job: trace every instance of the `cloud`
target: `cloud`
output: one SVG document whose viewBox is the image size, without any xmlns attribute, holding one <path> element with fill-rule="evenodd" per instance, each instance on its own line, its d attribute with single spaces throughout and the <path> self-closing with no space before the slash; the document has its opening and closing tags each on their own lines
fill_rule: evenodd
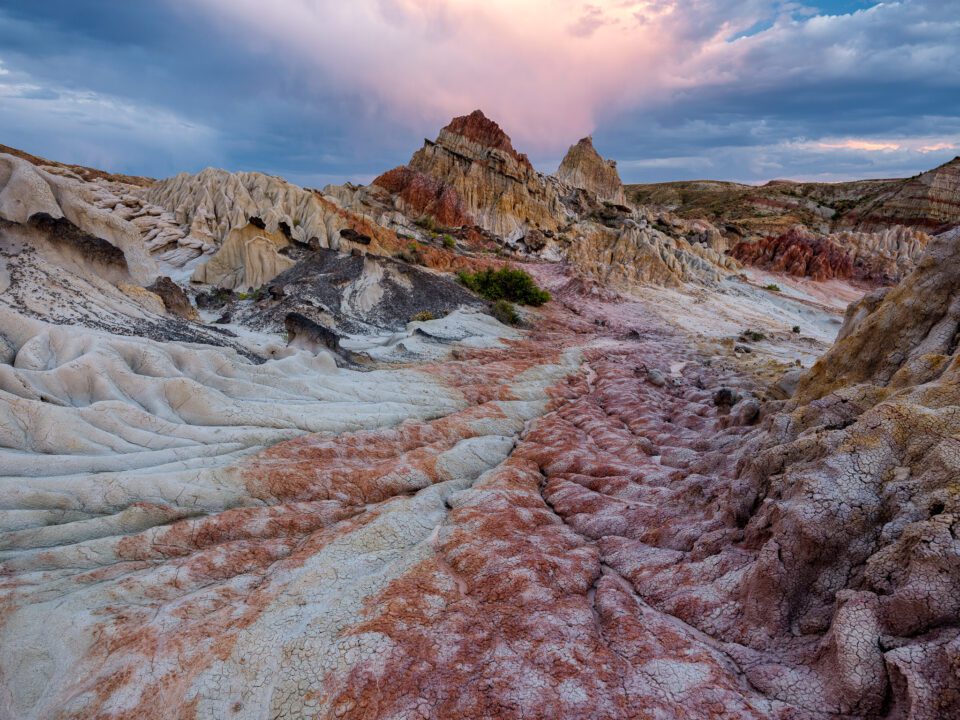
<svg viewBox="0 0 960 720">
<path fill-rule="evenodd" d="M 159 175 L 218 163 L 231 169 L 258 169 L 312 184 L 326 178 L 363 180 L 399 163 L 452 116 L 480 107 L 501 123 L 539 168 L 553 170 L 570 142 L 591 132 L 602 153 L 619 160 L 624 178 L 663 179 L 704 175 L 759 180 L 774 176 L 912 174 L 950 155 L 960 133 L 960 21 L 950 3 L 925 0 L 880 3 L 864 0 L 356 0 L 163 0 L 153 3 L 59 0 L 7 0 L 0 11 L 0 81 L 19 86 L 14 106 L 0 114 L 2 141 L 65 160 L 81 154 L 115 163 L 110 169 Z M 867 143 L 859 147 L 816 148 L 816 144 Z M 123 132 L 116 130 L 114 118 L 127 118 Z M 875 145 L 896 144 L 900 149 L 870 150 Z"/>
<path fill-rule="evenodd" d="M 926 154 L 960 149 L 960 145 L 952 142 L 941 142 L 933 144 L 925 145 L 918 148 L 918 152 Z"/>
<path fill-rule="evenodd" d="M 630 106 L 665 99 L 669 90 L 698 83 L 684 68 L 726 37 L 734 28 L 751 24 L 764 2 L 723 0 L 674 3 L 656 0 L 586 4 L 564 0 L 446 0 L 355 0 L 349 3 L 278 0 L 267 10 L 259 0 L 192 0 L 198 6 L 217 16 L 236 37 L 252 38 L 269 53 L 284 54 L 290 67 L 305 81 L 304 89 L 332 84 L 347 91 L 370 95 L 386 106 L 395 122 L 417 126 L 440 123 L 479 106 L 501 122 L 518 143 L 534 151 L 559 148 L 592 131 L 602 119 Z M 641 24 L 635 19 L 639 12 L 646 20 Z"/>
<path fill-rule="evenodd" d="M 881 142 L 858 139 L 846 139 L 841 141 L 824 142 L 823 141 L 816 143 L 817 147 L 824 149 L 857 150 L 871 152 L 893 151 L 898 150 L 902 147 L 900 144 L 891 142 Z"/>
<path fill-rule="evenodd" d="M 202 149 L 208 149 L 215 140 L 215 131 L 160 108 L 135 104 L 123 99 L 90 91 L 44 86 L 25 74 L 8 72 L 0 73 L 0 98 L 4 111 L 0 116 L 0 137 L 9 138 L 13 135 L 26 139 L 26 146 L 42 148 L 52 159 L 108 169 L 127 169 L 163 156 L 174 168 Z M 70 127 L 70 133 L 63 133 L 64 127 Z M 103 143 L 103 137 L 109 137 L 109 143 Z"/>
</svg>

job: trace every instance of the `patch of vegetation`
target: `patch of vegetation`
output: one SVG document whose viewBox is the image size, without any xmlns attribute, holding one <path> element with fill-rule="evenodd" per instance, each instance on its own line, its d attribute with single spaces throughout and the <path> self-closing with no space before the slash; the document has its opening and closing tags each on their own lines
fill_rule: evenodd
<svg viewBox="0 0 960 720">
<path fill-rule="evenodd" d="M 424 265 L 425 261 L 420 246 L 416 241 L 413 241 L 408 244 L 407 249 L 399 252 L 395 257 L 409 264 Z"/>
<path fill-rule="evenodd" d="M 538 287 L 532 277 L 524 271 L 513 267 L 504 267 L 497 270 L 489 268 L 472 273 L 462 271 L 457 274 L 460 282 L 471 290 L 492 301 L 504 300 L 526 305 L 539 306 L 551 300 L 550 293 Z"/>
<path fill-rule="evenodd" d="M 770 283 L 763 286 L 763 289 L 773 292 L 780 292 L 781 288 L 776 283 Z"/>
<path fill-rule="evenodd" d="M 751 329 L 747 329 L 742 332 L 740 338 L 741 341 L 759 342 L 765 340 L 766 336 L 762 333 Z"/>
<path fill-rule="evenodd" d="M 503 324 L 514 326 L 520 324 L 520 318 L 513 303 L 502 299 L 495 302 L 491 308 L 491 312 L 494 317 Z"/>
<path fill-rule="evenodd" d="M 239 300 L 249 300 L 258 301 L 262 299 L 265 293 L 265 289 L 263 286 L 253 289 L 248 292 L 242 292 L 237 295 Z"/>
<path fill-rule="evenodd" d="M 419 227 L 433 234 L 436 234 L 438 228 L 435 219 L 431 216 L 427 215 L 423 215 L 414 222 Z"/>
<path fill-rule="evenodd" d="M 794 334 L 798 334 L 802 331 L 801 330 L 800 326 L 797 325 L 793 326 L 792 331 Z"/>
<path fill-rule="evenodd" d="M 436 319 L 432 312 L 426 310 L 418 313 L 414 315 L 411 319 L 411 321 L 425 322 Z"/>
<path fill-rule="evenodd" d="M 456 240 L 452 236 L 448 234 L 444 234 L 442 240 L 443 247 L 448 249 L 452 249 L 456 247 Z"/>
</svg>

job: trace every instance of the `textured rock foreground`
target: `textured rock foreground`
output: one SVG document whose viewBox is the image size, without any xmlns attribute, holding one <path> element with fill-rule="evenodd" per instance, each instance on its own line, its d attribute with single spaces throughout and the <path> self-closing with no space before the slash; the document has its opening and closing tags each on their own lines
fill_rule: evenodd
<svg viewBox="0 0 960 720">
<path fill-rule="evenodd" d="M 4 153 L 0 165 L 0 718 L 611 718 L 939 719 L 960 716 L 960 581 L 956 436 L 960 231 L 921 236 L 899 226 L 820 237 L 793 230 L 735 251 L 755 267 L 742 269 L 728 254 L 732 232 L 703 221 L 622 204 L 617 172 L 585 140 L 573 147 L 557 177 L 538 174 L 497 125 L 478 112 L 455 119 L 405 165 L 368 186 L 307 191 L 266 175 L 208 170 L 155 183 Z M 518 308 L 524 327 L 506 327 L 450 271 L 502 267 L 508 257 L 553 294 L 542 308 Z M 857 282 L 903 281 L 894 288 L 852 286 Z M 927 184 L 942 196 L 953 187 L 941 180 Z"/>
</svg>

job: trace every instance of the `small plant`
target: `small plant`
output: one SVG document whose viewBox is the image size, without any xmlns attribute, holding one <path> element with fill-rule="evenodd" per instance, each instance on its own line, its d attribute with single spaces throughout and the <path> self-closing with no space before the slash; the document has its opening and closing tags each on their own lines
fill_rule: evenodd
<svg viewBox="0 0 960 720">
<path fill-rule="evenodd" d="M 538 287 L 532 277 L 524 271 L 513 267 L 504 267 L 497 270 L 489 268 L 472 273 L 462 271 L 458 273 L 458 278 L 462 284 L 482 296 L 493 301 L 504 300 L 526 305 L 539 306 L 551 300 L 550 293 Z"/>
<path fill-rule="evenodd" d="M 775 283 L 770 283 L 763 286 L 763 289 L 773 292 L 780 292 L 781 288 Z"/>
<path fill-rule="evenodd" d="M 800 326 L 797 325 L 793 326 L 792 331 L 794 334 L 798 334 L 802 331 L 801 330 Z"/>
<path fill-rule="evenodd" d="M 743 341 L 758 342 L 767 338 L 763 333 L 755 331 L 751 329 L 747 329 L 741 333 L 740 339 Z"/>
<path fill-rule="evenodd" d="M 452 249 L 456 247 L 456 240 L 452 236 L 448 234 L 444 234 L 442 240 L 443 247 L 448 249 Z"/>
<path fill-rule="evenodd" d="M 432 312 L 426 310 L 418 313 L 414 315 L 411 319 L 411 321 L 424 322 L 436 319 Z"/>
<path fill-rule="evenodd" d="M 501 299 L 495 302 L 492 307 L 492 316 L 502 323 L 508 325 L 516 325 L 520 323 L 520 318 L 513 304 L 506 300 Z"/>
<path fill-rule="evenodd" d="M 437 229 L 437 225 L 435 219 L 431 216 L 427 215 L 423 215 L 415 221 L 415 224 L 425 230 L 431 233 L 436 233 Z"/>
<path fill-rule="evenodd" d="M 424 257 L 420 245 L 415 241 L 413 241 L 408 244 L 407 249 L 401 251 L 395 255 L 396 258 L 409 264 L 424 265 Z"/>
</svg>

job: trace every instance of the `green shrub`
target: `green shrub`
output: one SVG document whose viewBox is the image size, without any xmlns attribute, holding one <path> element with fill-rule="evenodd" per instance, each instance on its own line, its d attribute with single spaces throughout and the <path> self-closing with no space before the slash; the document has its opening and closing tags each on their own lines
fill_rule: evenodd
<svg viewBox="0 0 960 720">
<path fill-rule="evenodd" d="M 762 341 L 766 339 L 766 337 L 763 333 L 755 331 L 751 329 L 747 329 L 742 332 L 740 338 L 743 341 L 748 341 L 757 342 Z"/>
<path fill-rule="evenodd" d="M 798 334 L 802 331 L 801 330 L 800 326 L 796 325 L 798 326 L 793 326 L 792 331 L 793 333 Z"/>
<path fill-rule="evenodd" d="M 763 285 L 763 289 L 774 292 L 780 292 L 781 288 L 775 283 L 769 283 L 771 284 Z"/>
<path fill-rule="evenodd" d="M 442 239 L 442 243 L 444 247 L 448 249 L 452 249 L 456 247 L 456 241 L 450 234 L 445 234 Z"/>
<path fill-rule="evenodd" d="M 436 233 L 437 229 L 437 225 L 435 219 L 431 216 L 425 215 L 418 218 L 415 222 L 415 224 L 425 230 L 431 233 Z"/>
<path fill-rule="evenodd" d="M 492 301 L 505 300 L 526 305 L 539 306 L 550 300 L 551 296 L 548 292 L 538 287 L 532 277 L 525 271 L 510 267 L 504 267 L 497 270 L 489 268 L 472 273 L 462 271 L 457 274 L 461 283 L 478 294 Z"/>
<path fill-rule="evenodd" d="M 429 321 L 435 319 L 435 317 L 432 312 L 424 310 L 414 315 L 411 319 L 411 321 L 418 321 L 422 322 Z"/>
<path fill-rule="evenodd" d="M 516 325 L 520 323 L 520 318 L 513 304 L 506 300 L 501 299 L 495 302 L 492 307 L 492 315 L 500 322 L 507 325 Z"/>
</svg>

